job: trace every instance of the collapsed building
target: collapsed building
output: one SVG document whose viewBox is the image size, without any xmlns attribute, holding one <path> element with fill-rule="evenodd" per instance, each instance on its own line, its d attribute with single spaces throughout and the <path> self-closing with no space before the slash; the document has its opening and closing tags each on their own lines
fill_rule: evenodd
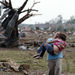
<svg viewBox="0 0 75 75">
<path fill-rule="evenodd" d="M 25 44 L 29 44 L 34 46 L 38 46 L 42 43 L 46 41 L 46 40 L 52 36 L 51 33 L 52 35 L 51 31 L 47 31 L 39 30 L 31 30 L 28 26 L 28 29 L 26 29 L 27 27 L 26 26 L 20 29 L 19 30 L 19 40 L 20 44 L 24 45 Z"/>
</svg>

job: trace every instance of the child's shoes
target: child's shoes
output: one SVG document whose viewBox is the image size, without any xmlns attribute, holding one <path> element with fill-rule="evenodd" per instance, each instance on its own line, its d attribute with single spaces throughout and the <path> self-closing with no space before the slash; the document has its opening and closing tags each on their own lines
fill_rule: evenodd
<svg viewBox="0 0 75 75">
<path fill-rule="evenodd" d="M 42 59 L 42 57 L 38 56 L 34 58 L 38 59 Z"/>
<path fill-rule="evenodd" d="M 35 58 L 39 56 L 41 55 L 38 54 L 36 54 L 32 57 Z"/>
</svg>

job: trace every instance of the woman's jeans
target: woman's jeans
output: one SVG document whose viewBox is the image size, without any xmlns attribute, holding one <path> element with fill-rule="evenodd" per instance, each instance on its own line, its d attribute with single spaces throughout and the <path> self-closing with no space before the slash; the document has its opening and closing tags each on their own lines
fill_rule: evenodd
<svg viewBox="0 0 75 75">
<path fill-rule="evenodd" d="M 59 58 L 57 59 L 48 60 L 48 75 L 61 75 L 62 69 L 62 59 Z"/>
</svg>

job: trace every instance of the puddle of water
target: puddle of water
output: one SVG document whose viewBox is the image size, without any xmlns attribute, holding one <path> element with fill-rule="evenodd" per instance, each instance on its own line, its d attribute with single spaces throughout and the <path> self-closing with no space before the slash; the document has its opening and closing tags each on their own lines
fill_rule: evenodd
<svg viewBox="0 0 75 75">
<path fill-rule="evenodd" d="M 23 73 L 19 73 L 13 72 L 4 72 L 0 71 L 0 75 L 25 75 Z"/>
</svg>

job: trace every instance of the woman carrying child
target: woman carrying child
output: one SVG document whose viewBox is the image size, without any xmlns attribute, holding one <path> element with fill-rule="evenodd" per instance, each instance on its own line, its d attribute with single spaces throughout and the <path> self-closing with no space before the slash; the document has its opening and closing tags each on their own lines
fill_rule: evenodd
<svg viewBox="0 0 75 75">
<path fill-rule="evenodd" d="M 64 33 L 58 32 L 54 35 L 54 40 L 53 38 L 49 38 L 49 41 L 46 42 L 42 44 L 38 50 L 37 49 L 37 54 L 34 55 L 34 58 L 40 59 L 38 58 L 43 58 L 43 56 L 46 50 L 47 50 L 48 54 L 48 68 L 49 72 L 48 70 L 48 75 L 61 75 L 62 67 L 62 57 L 63 59 L 62 51 L 66 46 L 66 41 L 65 43 L 66 39 L 66 35 Z M 50 39 L 51 39 L 51 40 L 50 41 Z"/>
</svg>

